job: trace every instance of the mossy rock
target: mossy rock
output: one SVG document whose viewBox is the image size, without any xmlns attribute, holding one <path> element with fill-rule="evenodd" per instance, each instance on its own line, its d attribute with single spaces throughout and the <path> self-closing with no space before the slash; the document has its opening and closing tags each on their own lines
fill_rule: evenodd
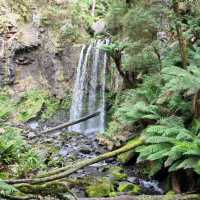
<svg viewBox="0 0 200 200">
<path fill-rule="evenodd" d="M 104 178 L 97 180 L 98 181 L 92 183 L 91 185 L 86 188 L 86 193 L 88 197 L 108 197 L 115 196 L 116 194 L 114 190 L 114 187 L 112 183 L 106 178 Z"/>
<path fill-rule="evenodd" d="M 72 132 L 68 131 L 64 131 L 64 133 L 63 131 L 61 135 L 62 139 L 67 140 L 73 137 L 74 138 L 80 137 L 80 133 Z"/>
<path fill-rule="evenodd" d="M 127 182 L 122 182 L 119 184 L 118 191 L 118 192 L 123 193 L 127 192 L 126 193 L 134 194 L 138 194 L 141 190 L 141 189 L 138 185 Z"/>
<path fill-rule="evenodd" d="M 116 182 L 126 180 L 128 177 L 128 175 L 122 172 L 124 171 L 122 167 L 118 166 L 113 166 L 115 167 L 110 167 L 109 169 L 109 173 L 111 176 L 112 181 L 115 185 Z"/>
</svg>

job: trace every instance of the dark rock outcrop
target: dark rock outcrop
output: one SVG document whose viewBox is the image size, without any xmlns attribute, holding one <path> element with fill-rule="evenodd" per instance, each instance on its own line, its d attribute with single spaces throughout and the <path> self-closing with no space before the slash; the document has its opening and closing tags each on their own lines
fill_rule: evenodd
<svg viewBox="0 0 200 200">
<path fill-rule="evenodd" d="M 71 89 L 73 83 L 75 71 L 78 61 L 81 48 L 81 45 L 72 45 L 70 44 L 62 49 L 55 48 L 47 31 L 43 31 L 41 32 L 39 28 L 34 27 L 33 25 L 29 24 L 22 28 L 17 32 L 10 32 L 8 37 L 2 36 L 0 39 L 0 85 L 3 86 L 7 85 L 11 85 L 15 93 L 20 93 L 29 90 L 33 88 L 43 88 L 48 89 L 54 95 L 59 98 L 63 98 L 64 93 L 67 89 Z"/>
</svg>

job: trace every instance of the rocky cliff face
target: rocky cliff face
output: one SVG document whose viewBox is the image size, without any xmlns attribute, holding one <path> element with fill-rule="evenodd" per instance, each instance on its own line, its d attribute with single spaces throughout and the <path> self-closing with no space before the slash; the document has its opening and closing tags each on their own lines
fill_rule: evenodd
<svg viewBox="0 0 200 200">
<path fill-rule="evenodd" d="M 6 35 L 6 37 L 0 37 L 0 47 L 1 51 L 0 58 L 0 82 L 1 86 L 11 85 L 14 91 L 18 93 L 34 88 L 45 88 L 50 90 L 56 97 L 62 98 L 65 90 L 70 88 L 73 82 L 75 70 L 77 65 L 78 60 L 81 47 L 81 45 L 71 45 L 67 46 L 61 51 L 56 51 L 52 43 L 47 30 L 39 29 L 30 24 L 23 27 L 23 29 L 16 33 L 13 26 L 10 30 Z"/>
<path fill-rule="evenodd" d="M 2 87 L 8 85 L 12 88 L 15 94 L 19 94 L 22 92 L 35 88 L 47 89 L 54 95 L 59 98 L 63 98 L 65 91 L 71 89 L 73 83 L 75 71 L 78 61 L 81 49 L 81 45 L 73 44 L 72 43 L 64 44 L 61 49 L 55 46 L 55 38 L 50 29 L 50 28 L 39 25 L 36 19 L 40 14 L 39 12 L 28 21 L 21 23 L 15 15 L 12 15 L 12 21 L 8 17 L 13 10 L 8 8 L 6 13 L 5 5 L 8 6 L 7 4 L 2 4 L 5 6 L 0 5 L 0 13 L 3 18 L 1 19 L 6 19 L 6 24 L 4 28 L 0 30 L 0 86 Z"/>
</svg>

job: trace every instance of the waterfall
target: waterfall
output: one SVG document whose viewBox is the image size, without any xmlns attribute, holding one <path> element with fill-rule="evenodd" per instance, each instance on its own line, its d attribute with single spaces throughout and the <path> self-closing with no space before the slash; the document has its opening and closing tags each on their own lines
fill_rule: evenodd
<svg viewBox="0 0 200 200">
<path fill-rule="evenodd" d="M 109 44 L 109 39 L 105 40 L 100 40 L 93 42 L 89 45 L 84 45 L 81 52 L 79 62 L 77 69 L 76 78 L 73 92 L 72 105 L 70 111 L 70 121 L 76 120 L 86 115 L 91 114 L 97 111 L 100 111 L 100 115 L 79 124 L 73 126 L 68 129 L 71 131 L 78 132 L 87 134 L 92 133 L 99 132 L 103 132 L 105 128 L 105 96 L 106 76 L 106 72 L 108 61 L 107 55 L 104 50 L 100 49 L 102 45 Z"/>
</svg>

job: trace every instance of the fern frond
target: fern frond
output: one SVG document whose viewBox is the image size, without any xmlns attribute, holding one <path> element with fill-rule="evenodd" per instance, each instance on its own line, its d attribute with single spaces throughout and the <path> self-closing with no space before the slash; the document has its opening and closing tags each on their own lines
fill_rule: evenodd
<svg viewBox="0 0 200 200">
<path fill-rule="evenodd" d="M 180 163 L 178 163 L 180 164 L 176 166 L 176 170 L 183 169 L 190 169 L 195 168 L 199 159 L 195 158 L 190 158 L 186 159 Z"/>
<path fill-rule="evenodd" d="M 170 146 L 166 144 L 151 144 L 153 145 L 144 146 L 146 145 L 136 148 L 136 152 L 138 152 L 143 156 L 147 156 L 157 152 L 163 150 L 163 148 L 167 148 Z"/>
<path fill-rule="evenodd" d="M 180 117 L 178 117 L 173 115 L 169 117 L 160 118 L 159 123 L 159 124 L 171 127 L 173 126 L 174 128 L 174 126 L 177 127 L 184 127 L 184 123 L 182 118 Z"/>
<path fill-rule="evenodd" d="M 166 157 L 165 154 L 167 152 L 171 149 L 170 148 L 166 148 L 162 150 L 148 156 L 147 159 L 147 160 L 151 160 L 152 161 L 161 159 Z"/>
<path fill-rule="evenodd" d="M 167 81 L 165 86 L 163 89 L 163 91 L 170 91 L 177 92 L 184 91 L 188 90 L 192 88 L 194 92 L 198 91 L 200 87 L 200 82 L 199 78 L 200 70 L 197 66 L 188 66 L 188 68 L 186 69 L 181 69 L 180 67 L 170 66 L 172 67 L 168 67 L 164 68 L 162 72 Z"/>
<path fill-rule="evenodd" d="M 10 195 L 14 193 L 19 192 L 15 187 L 6 183 L 2 180 L 0 180 L 0 193 L 3 195 Z"/>
<path fill-rule="evenodd" d="M 191 146 L 192 147 L 183 153 L 183 154 L 189 156 L 196 156 L 200 157 L 200 147 L 192 143 Z"/>
<path fill-rule="evenodd" d="M 175 143 L 175 142 L 174 138 L 167 137 L 163 136 L 154 136 L 152 137 L 147 137 L 145 141 L 148 143 L 154 144 L 155 143 L 173 143 L 171 144 Z"/>
<path fill-rule="evenodd" d="M 155 160 L 152 165 L 149 172 L 148 173 L 151 178 L 153 176 L 162 169 L 163 165 L 163 159 L 157 159 L 159 160 Z"/>
<path fill-rule="evenodd" d="M 196 138 L 195 134 L 194 134 L 189 131 L 185 129 L 183 129 L 176 137 L 177 140 L 184 140 L 191 141 L 195 139 Z"/>
<path fill-rule="evenodd" d="M 179 160 L 178 160 L 171 165 L 168 170 L 170 172 L 178 171 L 177 170 L 177 166 L 183 162 L 184 160 L 185 159 L 181 159 Z"/>
<path fill-rule="evenodd" d="M 166 126 L 158 125 L 153 125 L 155 126 L 150 126 L 145 129 L 145 134 L 148 136 L 155 136 L 153 135 L 158 136 L 162 136 L 166 129 Z"/>
</svg>

